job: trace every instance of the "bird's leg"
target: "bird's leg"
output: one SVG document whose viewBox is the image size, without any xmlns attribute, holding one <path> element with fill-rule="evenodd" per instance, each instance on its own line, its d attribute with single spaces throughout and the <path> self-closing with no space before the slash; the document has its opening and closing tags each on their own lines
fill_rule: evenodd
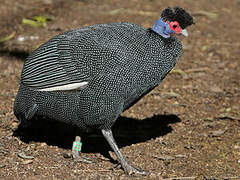
<svg viewBox="0 0 240 180">
<path fill-rule="evenodd" d="M 130 175 L 133 174 L 137 174 L 146 175 L 149 173 L 144 171 L 143 171 L 133 167 L 130 165 L 128 163 L 123 156 L 120 151 L 113 137 L 112 132 L 109 128 L 109 130 L 104 130 L 103 128 L 102 133 L 103 135 L 108 142 L 111 147 L 116 154 L 120 163 L 126 174 Z"/>
<path fill-rule="evenodd" d="M 89 159 L 91 158 L 84 157 L 80 155 L 81 151 L 82 144 L 81 139 L 79 136 L 76 136 L 74 143 L 73 141 L 72 150 L 72 155 L 73 159 L 75 162 L 79 161 L 87 163 L 94 163 Z"/>
</svg>

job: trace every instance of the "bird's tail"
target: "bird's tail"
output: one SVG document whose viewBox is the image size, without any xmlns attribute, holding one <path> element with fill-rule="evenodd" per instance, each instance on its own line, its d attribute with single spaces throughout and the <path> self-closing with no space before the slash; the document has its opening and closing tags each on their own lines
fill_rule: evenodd
<svg viewBox="0 0 240 180">
<path fill-rule="evenodd" d="M 14 113 L 17 118 L 20 122 L 20 124 L 24 126 L 28 124 L 29 120 L 33 119 L 38 110 L 38 106 L 35 101 L 34 98 L 34 97 L 31 93 L 31 91 L 30 91 L 21 85 L 20 84 L 19 90 L 16 96 L 14 104 Z"/>
</svg>

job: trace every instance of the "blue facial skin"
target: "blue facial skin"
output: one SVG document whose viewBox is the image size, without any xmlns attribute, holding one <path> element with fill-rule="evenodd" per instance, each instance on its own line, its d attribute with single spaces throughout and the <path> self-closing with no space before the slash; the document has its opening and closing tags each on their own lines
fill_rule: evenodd
<svg viewBox="0 0 240 180">
<path fill-rule="evenodd" d="M 161 18 L 157 20 L 153 26 L 152 29 L 154 31 L 160 35 L 165 38 L 169 38 L 170 36 L 170 34 L 175 34 L 175 32 L 174 31 L 170 29 L 169 25 L 166 21 L 165 23 L 162 18 Z"/>
</svg>

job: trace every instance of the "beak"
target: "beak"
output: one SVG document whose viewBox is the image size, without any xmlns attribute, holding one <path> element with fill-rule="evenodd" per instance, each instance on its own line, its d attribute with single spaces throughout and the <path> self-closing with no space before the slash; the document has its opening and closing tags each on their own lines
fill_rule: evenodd
<svg viewBox="0 0 240 180">
<path fill-rule="evenodd" d="M 188 35 L 188 33 L 186 29 L 183 29 L 181 33 L 183 36 L 187 37 Z"/>
</svg>

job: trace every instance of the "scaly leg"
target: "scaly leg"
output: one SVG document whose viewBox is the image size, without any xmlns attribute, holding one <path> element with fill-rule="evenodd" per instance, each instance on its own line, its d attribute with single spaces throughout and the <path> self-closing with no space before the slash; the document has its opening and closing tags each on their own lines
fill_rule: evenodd
<svg viewBox="0 0 240 180">
<path fill-rule="evenodd" d="M 102 133 L 103 135 L 108 142 L 111 147 L 116 154 L 120 163 L 126 174 L 130 175 L 133 174 L 137 174 L 146 175 L 149 173 L 135 168 L 128 164 L 128 163 L 123 156 L 120 151 L 113 137 L 111 129 L 107 130 L 104 130 L 103 128 Z"/>
</svg>

